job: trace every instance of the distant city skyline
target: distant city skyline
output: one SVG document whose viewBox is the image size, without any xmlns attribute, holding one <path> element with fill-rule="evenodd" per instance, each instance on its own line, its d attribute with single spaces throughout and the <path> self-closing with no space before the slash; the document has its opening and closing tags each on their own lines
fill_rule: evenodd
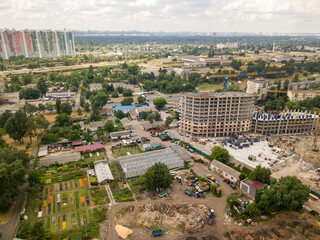
<svg viewBox="0 0 320 240">
<path fill-rule="evenodd" d="M 146 0 L 51 0 L 1 0 L 0 5 L 0 16 L 1 28 L 30 29 L 58 29 L 114 31 L 128 31 L 132 30 L 154 32 L 162 31 L 167 32 L 210 32 L 283 33 L 318 33 L 320 21 L 318 15 L 320 8 L 320 1 L 316 0 L 253 0 L 249 1 L 244 0 Z"/>
</svg>

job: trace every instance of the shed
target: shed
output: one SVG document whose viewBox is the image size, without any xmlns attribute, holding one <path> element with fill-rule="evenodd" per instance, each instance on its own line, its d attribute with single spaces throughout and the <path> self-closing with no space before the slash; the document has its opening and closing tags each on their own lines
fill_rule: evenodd
<svg viewBox="0 0 320 240">
<path fill-rule="evenodd" d="M 94 144 L 92 145 L 88 145 L 75 147 L 75 152 L 90 152 L 102 149 L 105 149 L 104 145 L 100 144 Z"/>
<path fill-rule="evenodd" d="M 94 166 L 98 182 L 100 183 L 98 184 L 103 184 L 107 182 L 109 180 L 114 180 L 113 176 L 109 167 L 106 160 L 100 160 L 102 161 L 98 161 L 94 162 Z"/>
<path fill-rule="evenodd" d="M 44 145 L 40 146 L 38 154 L 38 157 L 43 157 L 47 155 L 48 153 L 48 145 Z"/>
<path fill-rule="evenodd" d="M 80 141 L 73 141 L 72 144 L 73 147 L 80 146 L 82 145 L 82 142 Z"/>
<path fill-rule="evenodd" d="M 255 197 L 256 190 L 264 187 L 264 184 L 260 182 L 253 181 L 247 178 L 240 182 L 240 189 L 246 193 L 252 196 L 253 197 Z"/>
</svg>

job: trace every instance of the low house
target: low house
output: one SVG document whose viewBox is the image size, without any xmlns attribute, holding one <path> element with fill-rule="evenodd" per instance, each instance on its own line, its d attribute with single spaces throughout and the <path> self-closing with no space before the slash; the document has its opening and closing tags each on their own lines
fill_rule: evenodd
<svg viewBox="0 0 320 240">
<path fill-rule="evenodd" d="M 98 161 L 94 162 L 94 167 L 99 184 L 104 184 L 108 181 L 110 180 L 114 180 L 114 178 L 108 165 L 106 160 L 100 160 L 102 161 Z"/>
<path fill-rule="evenodd" d="M 110 138 L 113 140 L 124 139 L 128 139 L 132 136 L 131 135 L 130 131 L 122 131 L 118 132 L 111 132 L 110 134 Z"/>
<path fill-rule="evenodd" d="M 264 187 L 264 184 L 260 182 L 253 181 L 249 179 L 245 179 L 240 182 L 240 189 L 246 193 L 253 197 L 255 197 L 256 190 Z"/>
<path fill-rule="evenodd" d="M 229 178 L 231 182 L 236 183 L 239 179 L 240 181 L 240 173 L 237 171 L 228 166 L 223 163 L 216 160 L 213 160 L 211 163 L 210 167 L 211 171 L 213 171 L 220 175 L 221 177 L 225 178 Z"/>
<path fill-rule="evenodd" d="M 148 122 L 150 121 L 144 121 L 146 122 L 142 122 L 141 124 L 143 128 L 145 131 L 149 131 L 156 128 L 164 126 L 165 122 L 164 124 L 164 121 L 155 121 L 152 123 Z"/>
<path fill-rule="evenodd" d="M 93 84 L 89 84 L 90 90 L 93 91 L 97 91 L 102 89 L 102 84 L 100 83 L 91 83 Z"/>
<path fill-rule="evenodd" d="M 3 99 L 9 102 L 13 102 L 16 103 L 20 101 L 20 93 L 18 92 L 4 93 L 6 92 L 0 92 L 0 99 Z"/>
<path fill-rule="evenodd" d="M 128 71 L 128 69 L 124 69 L 114 68 L 115 69 L 111 69 L 111 73 L 127 73 Z"/>
<path fill-rule="evenodd" d="M 98 130 L 99 129 L 104 127 L 105 123 L 105 121 L 96 121 L 94 122 L 90 122 L 89 127 L 90 131 L 94 131 L 93 132 Z"/>
<path fill-rule="evenodd" d="M 130 120 L 126 117 L 124 119 L 123 117 L 120 121 L 122 124 L 125 130 L 128 130 L 132 128 L 132 124 Z"/>
<path fill-rule="evenodd" d="M 75 93 L 68 91 L 59 91 L 55 92 L 47 92 L 46 94 L 46 98 L 59 99 L 67 98 L 66 99 L 72 98 L 75 94 Z"/>
</svg>

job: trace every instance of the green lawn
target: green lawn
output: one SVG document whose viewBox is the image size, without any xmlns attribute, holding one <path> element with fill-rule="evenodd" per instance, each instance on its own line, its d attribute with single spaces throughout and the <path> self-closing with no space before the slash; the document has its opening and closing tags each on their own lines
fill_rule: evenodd
<svg viewBox="0 0 320 240">
<path fill-rule="evenodd" d="M 74 194 L 76 203 L 76 207 L 78 210 L 80 206 L 79 201 L 80 201 L 79 196 L 79 192 L 75 192 Z"/>
<path fill-rule="evenodd" d="M 81 221 L 80 212 L 77 212 L 77 214 L 78 226 L 81 226 Z"/>
<path fill-rule="evenodd" d="M 116 148 L 113 149 L 113 155 L 117 158 L 123 156 L 127 156 L 128 154 L 127 155 L 128 151 L 130 154 L 136 154 L 141 153 L 141 152 L 138 146 L 134 145 L 130 145 L 128 146 L 123 146 Z"/>
</svg>

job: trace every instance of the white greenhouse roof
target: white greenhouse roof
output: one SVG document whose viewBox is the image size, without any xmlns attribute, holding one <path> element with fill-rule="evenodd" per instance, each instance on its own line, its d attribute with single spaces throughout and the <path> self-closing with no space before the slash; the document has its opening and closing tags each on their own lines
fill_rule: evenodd
<svg viewBox="0 0 320 240">
<path fill-rule="evenodd" d="M 178 146 L 173 146 L 165 149 L 148 152 L 121 157 L 118 160 L 122 167 L 125 174 L 126 178 L 130 178 L 142 175 L 147 171 L 147 169 L 154 165 L 155 163 L 159 162 L 163 163 L 167 165 L 169 169 L 179 168 L 184 166 L 184 161 L 191 161 L 190 157 L 184 152 L 180 150 Z"/>
</svg>

